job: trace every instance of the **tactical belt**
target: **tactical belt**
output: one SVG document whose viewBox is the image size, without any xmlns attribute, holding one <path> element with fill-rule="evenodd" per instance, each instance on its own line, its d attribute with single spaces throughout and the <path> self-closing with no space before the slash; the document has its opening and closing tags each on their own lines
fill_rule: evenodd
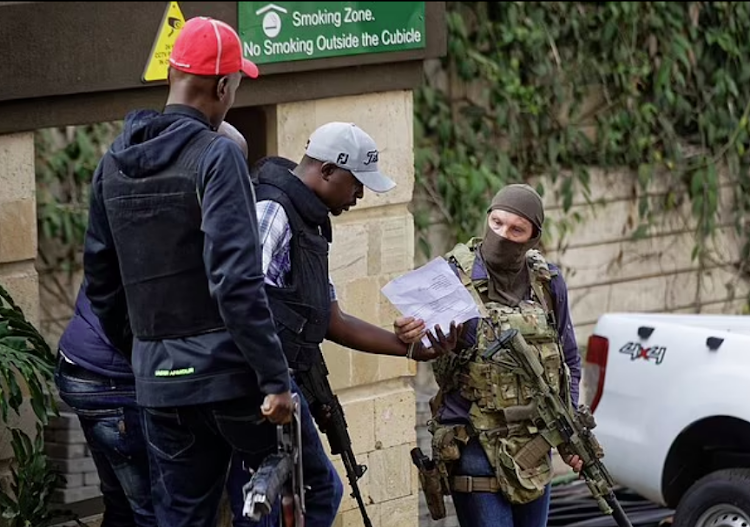
<svg viewBox="0 0 750 527">
<path fill-rule="evenodd" d="M 500 491 L 499 483 L 495 477 L 483 477 L 461 476 L 454 476 L 452 479 L 452 491 L 463 493 L 482 492 L 496 493 Z"/>
</svg>

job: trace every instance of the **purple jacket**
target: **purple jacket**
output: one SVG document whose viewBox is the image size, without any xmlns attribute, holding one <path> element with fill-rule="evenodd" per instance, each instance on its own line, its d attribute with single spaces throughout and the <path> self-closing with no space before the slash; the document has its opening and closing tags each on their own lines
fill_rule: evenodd
<svg viewBox="0 0 750 527">
<path fill-rule="evenodd" d="M 134 376 L 130 365 L 123 355 L 108 340 L 96 315 L 92 312 L 90 303 L 85 294 L 85 286 L 82 285 L 77 296 L 74 314 L 60 339 L 59 347 L 65 356 L 81 367 L 107 377 L 134 381 Z"/>
<path fill-rule="evenodd" d="M 568 301 L 567 287 L 563 277 L 556 266 L 549 264 L 550 270 L 557 273 L 550 283 L 551 294 L 554 302 L 554 311 L 563 350 L 565 361 L 571 372 L 571 392 L 573 405 L 577 408 L 579 396 L 579 386 L 581 374 L 581 360 L 571 320 Z M 439 411 L 439 421 L 444 422 L 467 422 L 471 402 L 465 399 L 457 392 L 445 393 L 443 406 Z M 472 272 L 472 279 L 479 280 L 487 278 L 487 272 L 479 254 L 477 254 Z M 474 319 L 467 322 L 466 341 L 471 347 L 476 341 L 476 328 L 478 320 Z M 459 272 L 454 266 L 454 271 Z"/>
</svg>

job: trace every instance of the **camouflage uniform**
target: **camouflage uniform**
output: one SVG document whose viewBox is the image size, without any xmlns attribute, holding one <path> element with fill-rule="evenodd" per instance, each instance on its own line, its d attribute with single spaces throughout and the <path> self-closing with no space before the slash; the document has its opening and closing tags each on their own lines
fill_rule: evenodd
<svg viewBox="0 0 750 527">
<path fill-rule="evenodd" d="M 531 298 L 512 308 L 486 299 L 487 280 L 472 280 L 471 275 L 480 240 L 474 239 L 467 245 L 459 244 L 447 256 L 448 261 L 457 267 L 462 281 L 477 301 L 482 317 L 478 323 L 475 345 L 440 358 L 433 363 L 435 377 L 440 389 L 433 403 L 433 418 L 428 425 L 433 437 L 433 457 L 439 466 L 443 481 L 444 492 L 500 491 L 511 505 L 529 503 L 543 496 L 552 478 L 550 447 L 543 437 L 544 431 L 537 429 L 531 421 L 534 410 L 530 403 L 532 390 L 505 349 L 501 350 L 490 360 L 484 354 L 504 329 L 514 328 L 519 330 L 530 345 L 536 349 L 551 387 L 559 391 L 567 403 L 571 404 L 569 371 L 565 362 L 556 328 L 549 286 L 553 275 L 539 250 L 530 250 L 526 256 L 531 284 Z M 461 456 L 461 447 L 473 437 L 477 438 L 495 472 L 496 478 L 470 478 L 452 476 L 451 467 Z M 436 414 L 444 394 L 455 390 L 471 403 L 469 426 L 439 423 Z"/>
</svg>

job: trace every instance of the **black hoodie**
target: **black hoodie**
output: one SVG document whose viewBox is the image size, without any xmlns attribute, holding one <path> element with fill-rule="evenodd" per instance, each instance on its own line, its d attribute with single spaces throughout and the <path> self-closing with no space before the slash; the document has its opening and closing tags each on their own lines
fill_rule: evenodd
<svg viewBox="0 0 750 527">
<path fill-rule="evenodd" d="M 132 361 L 139 405 L 155 407 L 181 406 L 213 402 L 250 395 L 277 394 L 290 389 L 288 368 L 275 329 L 265 292 L 254 193 L 240 147 L 220 135 L 206 150 L 199 162 L 197 188 L 201 199 L 202 221 L 194 227 L 204 233 L 203 259 L 211 295 L 217 302 L 226 330 L 173 339 L 143 341 L 133 338 Z M 211 127 L 200 111 L 184 106 L 168 106 L 163 113 L 152 111 L 133 112 L 126 117 L 124 129 L 97 168 L 92 182 L 89 227 L 86 237 L 84 260 L 88 297 L 110 340 L 124 350 L 128 345 L 128 311 L 114 242 L 102 195 L 102 181 L 116 171 L 129 178 L 145 178 L 158 173 L 176 159 L 182 148 L 198 134 Z"/>
</svg>

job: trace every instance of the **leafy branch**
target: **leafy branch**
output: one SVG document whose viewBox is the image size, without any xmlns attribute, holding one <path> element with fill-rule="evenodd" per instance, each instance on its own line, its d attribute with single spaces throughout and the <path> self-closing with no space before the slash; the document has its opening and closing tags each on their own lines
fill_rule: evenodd
<svg viewBox="0 0 750 527">
<path fill-rule="evenodd" d="M 63 483 L 62 476 L 53 469 L 44 453 L 43 428 L 49 422 L 49 418 L 58 414 L 53 394 L 54 370 L 54 355 L 43 337 L 27 319 L 20 307 L 16 305 L 8 292 L 0 286 L 0 396 L 0 414 L 4 427 L 11 432 L 11 444 L 14 454 L 11 470 L 10 489 L 0 489 L 0 512 L 10 527 L 43 527 L 51 525 L 62 518 L 70 519 L 70 514 L 52 510 L 50 506 L 53 491 Z M 34 439 L 30 438 L 23 430 L 11 424 L 9 411 L 19 417 L 25 399 L 21 383 L 27 388 L 29 395 L 28 400 L 36 418 Z"/>
<path fill-rule="evenodd" d="M 428 224 L 425 207 L 438 207 L 455 241 L 475 235 L 484 220 L 484 205 L 504 183 L 539 180 L 539 176 L 549 176 L 560 192 L 563 209 L 569 213 L 576 195 L 590 199 L 590 168 L 629 169 L 639 196 L 637 236 L 642 236 L 684 197 L 689 201 L 697 226 L 693 258 L 705 258 L 707 243 L 728 211 L 719 209 L 720 173 L 737 182 L 732 213 L 734 224 L 743 241 L 743 256 L 750 255 L 750 238 L 745 218 L 750 206 L 748 162 L 750 102 L 750 42 L 745 38 L 750 28 L 750 4 L 739 2 L 448 2 L 448 53 L 415 94 L 416 183 L 431 199 L 415 211 L 424 252 L 431 250 L 424 240 Z M 656 181 L 668 190 L 663 202 L 648 197 Z M 557 226 L 565 232 L 569 224 Z"/>
</svg>

